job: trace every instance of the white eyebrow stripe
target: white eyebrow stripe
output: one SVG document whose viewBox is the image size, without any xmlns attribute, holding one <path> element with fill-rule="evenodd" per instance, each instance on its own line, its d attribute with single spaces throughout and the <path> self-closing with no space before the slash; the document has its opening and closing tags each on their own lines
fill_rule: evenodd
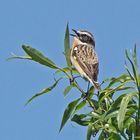
<svg viewBox="0 0 140 140">
<path fill-rule="evenodd" d="M 83 31 L 79 31 L 77 32 L 83 35 L 86 35 L 92 38 L 93 38 L 93 36 L 87 32 Z"/>
</svg>

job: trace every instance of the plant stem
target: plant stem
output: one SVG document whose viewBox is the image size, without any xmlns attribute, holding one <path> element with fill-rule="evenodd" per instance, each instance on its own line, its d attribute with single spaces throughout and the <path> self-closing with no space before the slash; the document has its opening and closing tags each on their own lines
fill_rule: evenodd
<svg viewBox="0 0 140 140">
<path fill-rule="evenodd" d="M 77 84 L 74 86 L 76 86 L 78 90 L 82 93 L 83 96 L 86 96 L 86 94 L 81 88 L 76 81 L 73 83 Z M 93 110 L 97 110 L 96 109 L 94 105 L 90 99 L 88 98 L 86 98 L 86 100 L 89 104 L 91 108 L 92 106 Z"/>
<path fill-rule="evenodd" d="M 73 78 L 66 72 L 61 68 L 59 66 L 59 70 L 60 70 L 64 73 L 65 73 L 68 78 L 71 79 Z"/>
</svg>

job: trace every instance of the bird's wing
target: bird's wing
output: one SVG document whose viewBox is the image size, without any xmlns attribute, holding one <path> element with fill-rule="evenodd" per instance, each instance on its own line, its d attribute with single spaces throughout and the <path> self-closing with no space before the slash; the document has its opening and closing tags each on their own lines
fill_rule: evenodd
<svg viewBox="0 0 140 140">
<path fill-rule="evenodd" d="M 97 56 L 95 50 L 90 46 L 79 44 L 81 45 L 75 46 L 75 48 L 73 50 L 73 54 L 77 61 L 79 65 L 86 74 L 91 80 L 97 81 L 98 71 L 99 71 L 98 68 L 99 65 Z"/>
</svg>

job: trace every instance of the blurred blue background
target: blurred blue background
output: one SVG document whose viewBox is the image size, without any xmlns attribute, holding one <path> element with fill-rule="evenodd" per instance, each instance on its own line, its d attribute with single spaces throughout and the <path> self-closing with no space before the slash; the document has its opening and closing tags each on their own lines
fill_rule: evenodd
<svg viewBox="0 0 140 140">
<path fill-rule="evenodd" d="M 89 0 L 84 1 L 76 0 L 67 1 L 63 0 L 0 0 L 0 139 L 3 140 L 61 140 L 69 140 L 74 139 L 81 140 L 85 140 L 87 128 L 79 126 L 71 122 L 66 125 L 60 134 L 58 132 L 64 110 L 68 103 L 81 95 L 73 90 L 66 99 L 63 96 L 63 87 L 67 84 L 64 82 L 59 84 L 59 86 L 50 93 L 42 96 L 32 102 L 32 103 L 25 107 L 24 105 L 30 97 L 44 88 L 50 86 L 53 82 L 53 78 L 52 78 L 54 71 L 36 63 L 24 60 L 5 61 L 10 55 L 11 51 L 19 55 L 24 55 L 24 52 L 20 46 L 23 44 L 29 45 L 39 50 L 56 62 L 59 66 L 65 66 L 65 61 L 63 53 L 63 43 L 65 28 L 68 21 L 70 29 L 85 29 L 93 33 L 96 41 L 96 48 L 100 61 L 100 67 L 99 82 L 106 78 L 119 75 L 125 72 L 124 67 L 124 52 L 125 48 L 132 49 L 136 42 L 138 50 L 139 53 L 140 41 L 140 1 L 136 0 L 135 1 L 121 0 L 114 1 L 110 0 L 105 1 Z"/>
</svg>

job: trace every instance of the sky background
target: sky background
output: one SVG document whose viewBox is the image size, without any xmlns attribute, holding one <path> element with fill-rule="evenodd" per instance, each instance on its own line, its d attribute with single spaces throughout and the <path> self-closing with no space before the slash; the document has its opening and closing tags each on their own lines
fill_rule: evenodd
<svg viewBox="0 0 140 140">
<path fill-rule="evenodd" d="M 64 82 L 59 84 L 59 86 L 50 93 L 42 96 L 32 102 L 32 103 L 25 107 L 24 105 L 30 97 L 44 88 L 50 86 L 53 82 L 53 75 L 54 71 L 36 63 L 24 60 L 18 60 L 6 61 L 7 58 L 10 57 L 10 53 L 13 52 L 18 55 L 24 55 L 24 52 L 21 47 L 22 44 L 27 44 L 39 50 L 54 61 L 60 66 L 65 66 L 65 61 L 63 53 L 63 43 L 65 28 L 68 21 L 70 29 L 85 29 L 93 33 L 96 41 L 96 50 L 98 54 L 100 62 L 100 67 L 99 82 L 106 78 L 119 75 L 125 72 L 124 67 L 124 52 L 125 48 L 132 49 L 135 43 L 137 44 L 138 52 L 140 54 L 140 0 L 119 0 L 115 1 L 109 0 L 104 1 L 98 0 L 88 0 L 84 1 L 78 0 L 72 0 L 68 1 L 64 0 L 0 0 L 0 76 L 0 140 L 69 140 L 74 139 L 81 140 L 85 140 L 87 128 L 79 126 L 71 122 L 66 125 L 60 134 L 58 132 L 64 110 L 69 102 L 79 97 L 81 95 L 73 90 L 66 99 L 63 96 L 63 87 L 67 84 Z"/>
</svg>

